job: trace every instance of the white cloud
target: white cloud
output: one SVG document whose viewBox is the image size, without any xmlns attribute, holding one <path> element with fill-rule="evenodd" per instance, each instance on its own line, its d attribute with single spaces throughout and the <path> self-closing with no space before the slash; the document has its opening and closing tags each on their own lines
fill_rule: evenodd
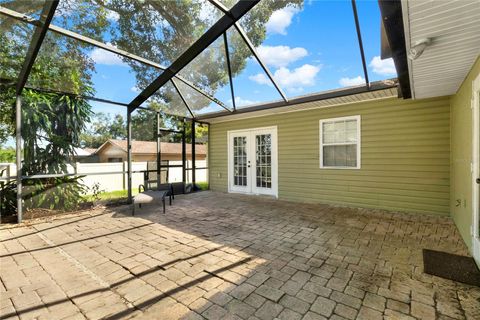
<svg viewBox="0 0 480 320">
<path fill-rule="evenodd" d="M 375 56 L 371 61 L 369 65 L 370 69 L 371 67 L 373 71 L 374 72 L 381 75 L 396 75 L 396 71 L 393 59 L 391 58 L 383 60 L 379 56 Z"/>
<path fill-rule="evenodd" d="M 108 20 L 117 21 L 119 20 L 119 14 L 117 12 L 110 10 L 108 10 L 106 16 L 106 17 Z"/>
<path fill-rule="evenodd" d="M 308 55 L 308 51 L 304 48 L 300 47 L 291 48 L 288 46 L 281 46 L 283 45 L 275 46 L 262 45 L 257 48 L 258 53 L 263 61 L 267 64 L 272 66 L 279 67 L 284 67 L 291 63 L 300 59 Z"/>
<path fill-rule="evenodd" d="M 295 87 L 291 88 L 287 88 L 287 90 L 289 93 L 296 94 L 302 94 L 300 93 L 304 92 L 304 88 L 302 87 Z"/>
<path fill-rule="evenodd" d="M 235 99 L 236 106 L 239 107 L 243 106 L 256 104 L 260 102 L 255 100 L 244 99 L 239 96 L 236 96 Z M 231 99 L 229 101 L 231 104 Z"/>
<path fill-rule="evenodd" d="M 130 90 L 135 93 L 140 93 L 140 89 L 136 86 L 133 86 Z"/>
<path fill-rule="evenodd" d="M 364 78 L 360 76 L 356 76 L 358 77 L 351 78 L 345 77 L 340 79 L 339 82 L 340 85 L 346 87 L 351 86 L 355 86 L 365 84 L 365 78 Z"/>
<path fill-rule="evenodd" d="M 259 84 L 261 84 L 273 86 L 272 84 L 265 74 L 261 73 L 251 76 L 249 76 L 249 79 Z"/>
<path fill-rule="evenodd" d="M 279 81 L 281 85 L 292 88 L 297 87 L 307 86 L 311 86 L 315 84 L 315 76 L 320 70 L 320 66 L 315 66 L 308 64 L 304 64 L 304 65 L 291 71 L 287 68 L 283 67 L 277 70 L 274 75 L 275 79 Z"/>
<path fill-rule="evenodd" d="M 320 70 L 322 66 L 316 66 L 308 64 L 304 64 L 304 65 L 298 68 L 291 70 L 285 67 L 282 67 L 275 71 L 273 75 L 274 79 L 278 82 L 279 86 L 287 89 L 292 92 L 298 92 L 302 90 L 304 86 L 313 86 L 315 83 L 315 78 L 317 74 Z M 260 73 L 249 77 L 249 79 L 260 84 L 266 84 L 272 86 L 272 85 L 268 78 L 264 74 Z"/>
<path fill-rule="evenodd" d="M 291 23 L 294 15 L 300 11 L 299 9 L 291 6 L 288 6 L 284 8 L 273 12 L 268 21 L 266 27 L 267 33 L 275 34 L 279 34 L 286 35 L 287 31 L 286 30 Z"/>
<path fill-rule="evenodd" d="M 90 58 L 96 63 L 98 64 L 111 65 L 126 66 L 126 65 L 119 56 L 109 51 L 102 49 L 98 48 L 94 48 L 90 54 Z M 110 45 L 112 44 L 108 43 L 106 43 Z"/>
<path fill-rule="evenodd" d="M 207 3 L 203 5 L 200 7 L 199 17 L 202 21 L 209 22 L 209 21 L 213 22 L 216 18 L 217 17 L 216 12 L 217 12 L 216 8 Z"/>
</svg>

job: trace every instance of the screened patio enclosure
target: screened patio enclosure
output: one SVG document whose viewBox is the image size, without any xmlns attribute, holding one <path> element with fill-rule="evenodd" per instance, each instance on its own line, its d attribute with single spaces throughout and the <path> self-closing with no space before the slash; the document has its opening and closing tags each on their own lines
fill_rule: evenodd
<svg viewBox="0 0 480 320">
<path fill-rule="evenodd" d="M 327 97 L 371 91 L 392 87 L 395 83 L 377 75 L 369 74 L 363 42 L 380 49 L 380 37 L 362 36 L 362 29 L 377 28 L 381 22 L 361 18 L 367 4 L 353 1 L 333 2 L 339 9 L 333 11 L 320 2 L 314 2 L 314 8 L 300 0 L 280 1 L 267 0 L 121 1 L 80 0 L 34 1 L 0 0 L 0 35 L 2 44 L 0 66 L 1 105 L 6 110 L 14 105 L 16 144 L 16 206 L 18 222 L 22 221 L 22 210 L 29 195 L 41 193 L 47 197 L 72 197 L 85 191 L 74 189 L 63 194 L 48 193 L 80 176 L 65 169 L 65 162 L 77 145 L 82 131 L 89 125 L 89 117 L 92 113 L 91 104 L 125 116 L 128 157 L 127 199 L 132 200 L 132 175 L 136 172 L 132 165 L 132 141 L 147 137 L 136 136 L 132 118 L 139 112 L 146 113 L 145 119 L 155 119 L 148 135 L 150 140 L 160 142 L 159 130 L 163 127 L 183 135 L 182 171 L 186 182 L 185 156 L 185 136 L 189 137 L 191 145 L 191 182 L 195 183 L 195 164 L 196 126 L 208 126 L 201 120 L 216 115 L 225 115 L 298 103 L 312 98 L 321 99 L 319 92 L 330 90 Z M 320 20 L 309 27 L 322 35 L 336 32 L 334 37 L 324 38 L 340 48 L 332 54 L 343 56 L 342 43 L 353 43 L 356 48 L 352 54 L 355 59 L 348 59 L 354 74 L 363 74 L 352 88 L 338 91 L 331 87 L 306 84 L 307 90 L 302 91 L 280 76 L 286 69 L 282 63 L 272 61 L 272 46 L 263 45 L 268 31 L 266 26 L 280 10 L 307 11 L 317 9 L 320 14 L 339 16 L 323 26 Z M 317 72 L 323 67 L 311 54 L 299 53 L 310 60 L 308 66 Z M 317 41 L 317 32 L 296 37 L 301 41 Z M 43 183 L 41 190 L 32 180 L 62 179 Z M 130 75 L 130 80 L 124 81 L 119 72 Z M 157 175 L 161 170 L 161 159 L 157 158 Z M 34 160 L 26 167 L 23 160 L 27 157 Z M 49 159 L 56 151 L 62 159 Z M 51 135 L 45 134 L 46 126 L 52 130 Z M 45 159 L 41 165 L 37 163 L 39 158 Z M 297 43 L 286 43 L 293 48 Z"/>
</svg>

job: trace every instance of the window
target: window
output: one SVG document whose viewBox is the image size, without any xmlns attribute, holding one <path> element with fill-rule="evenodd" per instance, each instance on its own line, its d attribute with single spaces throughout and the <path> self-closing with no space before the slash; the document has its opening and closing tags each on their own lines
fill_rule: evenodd
<svg viewBox="0 0 480 320">
<path fill-rule="evenodd" d="M 122 162 L 123 161 L 122 158 L 108 158 L 108 162 L 116 162 L 114 163 L 118 162 Z"/>
<path fill-rule="evenodd" d="M 349 117 L 336 118 L 320 120 L 320 168 L 335 168 L 356 169 L 360 169 L 360 116 L 353 116 Z"/>
</svg>

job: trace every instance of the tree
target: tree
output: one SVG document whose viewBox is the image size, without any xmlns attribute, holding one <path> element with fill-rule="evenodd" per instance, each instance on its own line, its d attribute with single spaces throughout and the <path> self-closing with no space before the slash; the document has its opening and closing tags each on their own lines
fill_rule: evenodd
<svg viewBox="0 0 480 320">
<path fill-rule="evenodd" d="M 14 148 L 8 147 L 6 148 L 0 148 L 0 162 L 12 163 L 15 162 L 16 156 L 16 152 Z"/>
<path fill-rule="evenodd" d="M 85 128 L 91 114 L 90 105 L 83 99 L 66 95 L 40 93 L 27 89 L 23 96 L 27 108 L 22 109 L 22 118 L 27 129 L 22 131 L 22 137 L 24 141 L 24 157 L 22 173 L 28 176 L 39 174 L 61 174 L 67 172 L 67 165 L 75 153 L 74 149 L 80 145 L 80 134 Z M 79 177 L 48 177 L 50 178 L 32 179 L 24 180 L 24 202 L 26 208 L 47 208 L 61 210 L 71 210 L 77 208 L 83 200 L 82 196 L 87 190 L 85 186 L 78 181 Z"/>
<path fill-rule="evenodd" d="M 136 140 L 149 141 L 154 141 L 156 138 L 156 133 L 157 121 L 156 112 L 142 109 L 137 109 L 132 115 L 131 122 L 132 120 L 132 139 Z M 154 109 L 157 106 L 153 106 Z"/>
<path fill-rule="evenodd" d="M 156 123 L 156 111 L 160 112 L 160 128 L 169 128 L 178 131 L 182 131 L 184 124 L 183 117 L 172 115 L 164 112 L 165 105 L 157 102 L 151 102 L 149 106 L 153 111 L 141 109 L 137 109 L 132 115 L 132 139 L 137 140 L 141 140 L 154 141 L 156 138 L 155 133 L 157 124 Z M 206 140 L 206 136 L 208 133 L 208 127 L 197 124 L 196 127 L 196 139 L 198 139 L 197 143 Z M 172 142 L 181 143 L 181 134 L 163 134 L 161 141 L 164 142 Z M 186 142 L 191 143 L 191 132 L 192 130 L 191 121 L 186 121 L 185 126 Z"/>
<path fill-rule="evenodd" d="M 0 33 L 0 43 L 2 44 L 0 47 L 0 144 L 4 144 L 10 136 L 14 136 L 15 124 L 15 116 L 14 112 L 15 100 L 15 88 L 13 85 L 24 58 L 25 50 L 20 41 L 14 41 L 15 37 L 20 38 L 25 36 L 25 30 L 11 28 L 14 32 L 8 32 L 9 28 L 0 19 L 0 30 L 8 30 L 4 33 Z"/>
<path fill-rule="evenodd" d="M 79 146 L 80 133 L 86 128 L 86 123 L 90 121 L 91 107 L 86 100 L 78 97 L 78 95 L 93 95 L 94 91 L 91 80 L 91 75 L 94 70 L 91 59 L 85 51 L 85 46 L 71 39 L 48 32 L 36 59 L 27 82 L 27 86 L 45 89 L 55 90 L 72 93 L 62 94 L 46 92 L 40 90 L 24 89 L 22 95 L 22 137 L 24 142 L 23 149 L 24 156 L 22 174 L 29 176 L 37 174 L 61 174 L 67 172 L 67 165 L 74 153 L 74 149 Z M 32 28 L 28 24 L 15 22 L 11 19 L 1 19 L 0 24 L 0 41 L 2 45 L 0 51 L 0 76 L 2 87 L 0 91 L 0 120 L 2 132 L 1 137 L 14 135 L 14 110 L 15 92 L 14 85 L 19 72 L 24 62 L 26 50 L 29 45 Z M 68 210 L 78 207 L 85 192 L 85 186 L 78 182 L 78 177 L 24 179 L 23 184 L 24 202 L 26 208 L 46 208 Z M 37 8 L 35 1 L 8 1 L 1 4 L 12 7 L 26 5 L 24 13 Z M 14 200 L 15 190 L 15 182 L 10 182 L 1 190 L 6 199 Z M 1 209 L 10 212 L 15 212 L 15 201 L 4 201 Z M 85 28 L 91 31 L 100 29 L 86 23 Z"/>
<path fill-rule="evenodd" d="M 23 129 L 25 174 L 50 173 L 62 173 L 73 152 L 74 148 L 80 146 L 80 134 L 85 131 L 92 115 L 90 104 L 77 96 L 95 96 L 92 80 L 95 65 L 90 55 L 93 48 L 81 42 L 49 31 L 34 64 L 27 83 L 29 87 L 65 92 L 61 94 L 45 92 L 41 90 L 24 90 L 22 112 L 25 131 Z M 205 1 L 193 0 L 165 1 L 147 0 L 138 1 L 124 0 L 66 0 L 60 2 L 55 15 L 55 24 L 100 41 L 109 42 L 122 49 L 159 63 L 167 65 L 173 61 L 224 14 Z M 14 122 L 15 82 L 23 63 L 33 30 L 31 25 L 7 18 L 0 21 L 0 143 L 14 134 Z M 228 83 L 228 77 L 222 36 L 217 41 L 179 73 L 186 78 L 211 94 Z M 287 6 L 301 7 L 304 1 L 298 0 L 283 1 L 263 0 L 239 22 L 255 46 L 259 46 L 266 37 L 266 24 L 272 13 Z M 71 207 L 63 201 L 82 191 L 78 183 L 62 178 L 28 180 L 34 190 L 33 194 L 51 192 L 54 208 Z M 173 110 L 185 115 L 186 110 L 171 84 L 167 84 L 149 99 L 149 106 L 163 113 Z M 243 70 L 251 53 L 233 27 L 228 33 L 232 71 L 235 76 Z M 145 140 L 154 139 L 155 117 L 139 109 L 132 118 L 134 138 Z M 137 87 L 145 87 L 159 74 L 159 70 L 126 58 L 122 58 L 136 73 Z M 38 15 L 43 3 L 35 0 L 13 1 L 2 1 L 2 6 L 27 14 Z M 193 110 L 201 110 L 212 102 L 191 90 L 185 93 Z M 163 125 L 181 125 L 176 117 L 163 115 Z M 227 0 L 223 3 L 230 7 L 236 0 Z M 43 200 L 35 203 L 41 207 L 47 204 Z M 114 121 L 116 127 L 123 121 L 119 118 Z M 65 188 L 65 183 L 71 185 L 73 189 Z M 184 84 L 178 83 L 181 87 L 187 90 Z M 119 136 L 124 133 L 115 132 Z"/>
<path fill-rule="evenodd" d="M 119 114 L 115 114 L 114 116 L 100 112 L 93 115 L 91 123 L 88 129 L 83 133 L 82 133 L 80 138 L 82 147 L 97 148 L 109 139 L 126 139 L 127 135 L 126 121 L 123 116 Z"/>
<path fill-rule="evenodd" d="M 173 61 L 224 14 L 206 1 L 166 1 L 146 0 L 142 1 L 120 0 L 112 0 L 107 2 L 100 0 L 93 0 L 111 15 L 115 15 L 117 19 L 108 21 L 106 28 L 111 34 L 110 40 L 112 44 L 127 51 L 166 65 Z M 223 39 L 222 36 L 204 51 L 185 68 L 179 73 L 204 90 L 213 94 L 220 88 L 228 84 L 228 77 Z M 273 12 L 288 6 L 299 8 L 303 7 L 303 0 L 289 0 L 285 1 L 269 0 L 263 0 L 242 18 L 240 22 L 254 46 L 259 46 L 266 38 L 266 24 Z M 248 58 L 252 56 L 251 52 L 235 29 L 231 28 L 227 33 L 230 50 L 230 57 L 233 75 L 236 76 L 244 70 Z M 149 101 L 158 103 L 163 111 L 173 110 L 187 112 L 183 102 L 178 98 L 174 88 L 171 84 L 166 84 Z M 135 72 L 137 80 L 137 87 L 146 87 L 158 74 L 158 70 L 138 63 L 132 60 L 124 59 Z M 190 91 L 189 100 L 192 109 L 199 110 L 208 106 L 212 102 L 178 82 L 185 91 Z M 221 1 L 228 7 L 233 6 L 236 0 Z"/>
<path fill-rule="evenodd" d="M 165 1 L 149 0 L 135 1 L 129 0 L 65 0 L 60 2 L 55 15 L 54 23 L 63 27 L 100 41 L 107 42 L 124 50 L 162 64 L 167 65 L 176 59 L 222 16 L 222 12 L 206 1 L 194 0 Z M 71 81 L 80 79 L 89 81 L 95 65 L 88 54 L 93 48 L 78 41 L 49 33 L 43 47 L 45 63 L 34 65 L 63 71 L 50 81 L 34 70 L 29 80 L 29 85 L 75 93 L 80 93 L 85 91 L 72 85 L 74 83 L 82 85 L 83 81 Z M 220 38 L 179 73 L 212 95 L 220 88 L 228 84 L 228 79 L 223 37 Z M 259 46 L 266 38 L 266 24 L 273 12 L 289 6 L 299 8 L 303 6 L 303 0 L 263 0 L 241 19 L 240 22 L 254 46 Z M 227 33 L 230 50 L 230 57 L 233 75 L 238 75 L 245 67 L 248 59 L 252 54 L 236 30 L 232 27 Z M 173 111 L 181 115 L 187 115 L 186 109 L 172 85 L 168 82 L 149 100 L 158 104 L 161 110 L 167 112 Z M 128 64 L 135 72 L 138 87 L 146 87 L 159 73 L 158 69 L 139 63 L 131 59 L 123 58 L 124 62 Z M 13 52 L 23 59 L 26 45 L 17 39 L 22 39 L 27 42 L 32 31 L 23 24 L 23 35 L 2 39 L 2 50 L 9 53 Z M 41 2 L 30 0 L 20 1 L 6 0 L 1 5 L 26 14 L 38 14 L 41 8 Z M 178 81 L 180 88 L 188 98 L 191 108 L 197 111 L 206 107 L 212 102 Z M 0 113 L 0 140 L 3 132 L 12 133 L 11 120 L 12 114 L 11 109 Z M 0 30 L 18 29 L 20 25 L 11 19 L 0 21 Z M 57 59 L 58 55 L 49 53 L 60 49 L 70 54 Z M 231 8 L 237 0 L 226 0 L 222 3 Z M 0 72 L 3 79 L 4 61 L 0 61 L 1 65 Z M 15 79 L 15 72 L 10 72 L 8 79 Z M 9 107 L 11 102 L 5 102 Z"/>
</svg>

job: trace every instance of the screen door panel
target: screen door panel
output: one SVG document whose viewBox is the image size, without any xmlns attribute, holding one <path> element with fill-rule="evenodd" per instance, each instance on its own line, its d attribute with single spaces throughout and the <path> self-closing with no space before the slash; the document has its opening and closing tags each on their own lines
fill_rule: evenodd
<svg viewBox="0 0 480 320">
<path fill-rule="evenodd" d="M 234 171 L 233 175 L 234 179 L 234 186 L 247 186 L 247 136 L 241 137 L 234 137 L 234 148 L 233 152 L 234 160 Z"/>
<path fill-rule="evenodd" d="M 270 195 L 277 195 L 276 180 L 276 135 L 276 129 L 260 129 L 258 130 L 252 131 L 252 151 L 253 157 L 252 162 L 253 166 L 252 175 L 252 193 Z"/>
<path fill-rule="evenodd" d="M 271 134 L 262 134 L 258 135 L 255 135 L 256 159 L 256 180 L 255 178 L 257 188 L 265 188 L 272 189 L 272 184 L 271 177 L 272 179 L 271 156 Z"/>
<path fill-rule="evenodd" d="M 250 184 L 249 161 L 250 154 L 249 147 L 250 145 L 249 140 L 249 133 L 239 133 L 231 136 L 230 145 L 231 150 L 230 151 L 231 159 L 228 160 L 231 162 L 231 169 L 229 175 L 230 182 L 232 191 L 243 192 L 250 192 L 251 188 Z"/>
</svg>

